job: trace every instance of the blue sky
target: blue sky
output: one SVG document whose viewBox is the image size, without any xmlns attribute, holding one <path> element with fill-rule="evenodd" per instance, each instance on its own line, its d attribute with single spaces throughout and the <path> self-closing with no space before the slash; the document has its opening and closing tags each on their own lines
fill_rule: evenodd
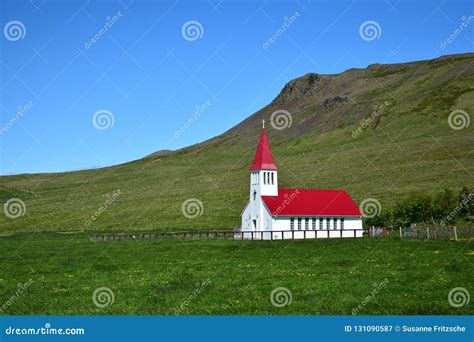
<svg viewBox="0 0 474 342">
<path fill-rule="evenodd" d="M 441 55 L 473 51 L 474 20 L 448 44 L 442 44 L 474 11 L 472 1 L 243 1 L 91 1 L 3 0 L 0 5 L 0 22 L 3 34 L 0 39 L 1 174 L 66 171 L 117 164 L 140 158 L 157 150 L 181 148 L 210 138 L 227 130 L 270 102 L 288 81 L 309 72 L 338 73 L 353 67 L 364 67 L 373 63 L 396 63 L 437 57 Z M 375 36 L 360 34 L 360 26 L 367 22 L 375 29 Z"/>
</svg>

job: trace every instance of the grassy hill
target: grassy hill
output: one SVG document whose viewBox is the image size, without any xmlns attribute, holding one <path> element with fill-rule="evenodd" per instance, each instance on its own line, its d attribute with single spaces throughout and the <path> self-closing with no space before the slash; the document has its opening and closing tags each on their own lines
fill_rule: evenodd
<svg viewBox="0 0 474 342">
<path fill-rule="evenodd" d="M 78 231 L 212 229 L 230 228 L 239 224 L 239 216 L 248 196 L 248 171 L 258 140 L 262 118 L 268 121 L 274 111 L 284 109 L 291 113 L 292 125 L 279 131 L 268 124 L 268 133 L 274 156 L 279 168 L 279 186 L 288 187 L 346 189 L 358 203 L 367 197 L 376 197 L 382 204 L 382 208 L 393 204 L 395 200 L 414 193 L 436 191 L 443 188 L 458 190 L 464 185 L 473 187 L 474 157 L 473 150 L 474 142 L 473 125 L 457 131 L 449 127 L 448 116 L 454 110 L 462 110 L 472 115 L 474 111 L 474 53 L 441 57 L 435 60 L 389 65 L 372 65 L 364 69 L 351 69 L 336 75 L 309 74 L 289 82 L 271 103 L 222 135 L 179 151 L 154 154 L 143 159 L 109 168 L 53 174 L 28 174 L 0 177 L 0 198 L 4 204 L 9 198 L 20 198 L 26 205 L 26 214 L 16 219 L 0 216 L 0 232 L 29 231 Z M 184 216 L 181 208 L 184 201 L 194 197 L 203 203 L 202 215 L 191 219 Z"/>
</svg>

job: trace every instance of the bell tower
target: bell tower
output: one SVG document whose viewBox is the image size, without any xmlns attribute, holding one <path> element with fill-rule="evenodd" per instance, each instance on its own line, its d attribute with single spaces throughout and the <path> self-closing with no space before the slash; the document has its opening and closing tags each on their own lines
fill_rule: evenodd
<svg viewBox="0 0 474 342">
<path fill-rule="evenodd" d="M 261 196 L 278 196 L 278 184 L 277 167 L 273 160 L 272 154 L 264 126 L 266 120 L 262 120 L 262 129 L 260 138 L 252 165 L 250 167 L 250 201 L 256 201 Z"/>
</svg>

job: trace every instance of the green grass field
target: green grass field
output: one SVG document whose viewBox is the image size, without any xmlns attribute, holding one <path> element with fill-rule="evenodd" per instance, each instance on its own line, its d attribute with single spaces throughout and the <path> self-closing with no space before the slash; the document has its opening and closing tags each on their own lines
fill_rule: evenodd
<svg viewBox="0 0 474 342">
<path fill-rule="evenodd" d="M 48 233 L 44 234 L 22 234 L 0 239 L 0 303 L 9 304 L 0 314 L 18 315 L 25 314 L 210 314 L 267 314 L 272 315 L 349 314 L 361 304 L 358 314 L 406 315 L 417 314 L 473 314 L 473 303 L 456 309 L 448 303 L 448 292 L 455 287 L 464 287 L 471 291 L 474 278 L 474 247 L 472 241 L 424 240 L 400 240 L 395 238 L 310 240 L 304 241 L 247 241 L 175 239 L 92 243 L 84 234 L 65 235 Z M 107 286 L 114 292 L 114 304 L 101 308 L 94 305 L 92 298 L 94 289 Z M 274 307 L 270 301 L 270 293 L 277 287 L 286 287 L 292 294 L 292 302 L 284 307 Z M 16 294 L 18 283 L 27 283 L 31 278 L 31 283 L 15 300 L 8 301 Z M 369 301 L 363 302 L 381 282 L 385 284 Z M 198 294 L 196 285 L 208 282 Z"/>
</svg>

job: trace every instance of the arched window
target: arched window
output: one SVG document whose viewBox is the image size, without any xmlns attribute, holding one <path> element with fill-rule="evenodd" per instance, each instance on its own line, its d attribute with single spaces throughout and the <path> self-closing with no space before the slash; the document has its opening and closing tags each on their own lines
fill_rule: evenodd
<svg viewBox="0 0 474 342">
<path fill-rule="evenodd" d="M 271 183 L 273 186 L 274 182 L 274 172 L 272 172 L 271 175 Z"/>
</svg>

